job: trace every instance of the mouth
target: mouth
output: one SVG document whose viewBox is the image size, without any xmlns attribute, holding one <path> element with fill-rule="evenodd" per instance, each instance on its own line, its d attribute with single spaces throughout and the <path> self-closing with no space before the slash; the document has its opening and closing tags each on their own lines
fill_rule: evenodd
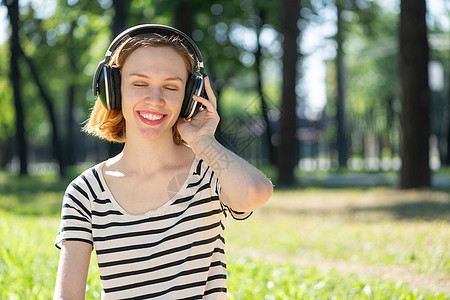
<svg viewBox="0 0 450 300">
<path fill-rule="evenodd" d="M 145 123 L 149 125 L 156 125 L 160 123 L 164 120 L 167 115 L 161 113 L 149 111 L 138 111 L 137 113 L 140 119 Z"/>
</svg>

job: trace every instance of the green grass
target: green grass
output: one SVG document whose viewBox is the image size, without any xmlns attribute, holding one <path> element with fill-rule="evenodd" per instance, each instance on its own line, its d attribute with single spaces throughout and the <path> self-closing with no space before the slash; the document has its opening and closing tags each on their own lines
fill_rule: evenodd
<svg viewBox="0 0 450 300">
<path fill-rule="evenodd" d="M 51 218 L 47 217 L 25 216 L 0 211 L 0 299 L 51 299 L 53 295 L 53 289 L 56 278 L 56 274 L 59 257 L 59 250 L 53 245 L 59 225 L 59 219 L 54 217 Z M 94 299 L 99 296 L 101 289 L 95 255 L 93 255 L 90 270 L 87 292 L 87 298 Z"/>
<path fill-rule="evenodd" d="M 360 188 L 334 189 L 327 188 L 292 191 L 277 191 L 269 202 L 246 221 L 240 222 L 229 219 L 226 232 L 230 299 L 450 299 L 450 291 L 441 289 L 436 285 L 415 285 L 410 276 L 425 276 L 429 278 L 450 280 L 450 195 L 448 190 L 435 191 L 431 190 L 403 191 L 386 188 L 364 189 Z M 69 181 L 50 176 L 17 178 L 0 173 L 0 299 L 51 299 L 56 275 L 59 253 L 53 244 L 59 225 L 59 213 L 64 190 Z M 101 289 L 96 260 L 93 254 L 89 275 L 86 299 L 99 299 Z M 372 268 L 400 269 L 408 273 L 406 277 L 378 277 L 366 271 Z M 351 266 L 357 265 L 359 269 L 344 270 L 346 265 Z"/>
<path fill-rule="evenodd" d="M 444 294 L 415 290 L 400 282 L 389 282 L 371 278 L 362 279 L 355 275 L 343 275 L 334 270 L 320 271 L 313 267 L 307 267 L 299 268 L 290 263 L 280 264 L 272 263 L 260 260 L 252 260 L 244 257 L 237 260 L 232 260 L 229 269 L 229 291 L 230 299 L 345 299 L 448 299 Z"/>
<path fill-rule="evenodd" d="M 60 213 L 62 196 L 70 180 L 66 179 L 61 179 L 55 176 L 41 176 L 31 177 L 27 176 L 23 177 L 11 176 L 5 173 L 0 173 L 0 209 L 22 215 L 51 216 L 57 217 Z"/>
<path fill-rule="evenodd" d="M 228 228 L 228 242 L 241 248 L 251 246 L 266 252 L 292 257 L 299 256 L 303 257 L 341 259 L 349 261 L 374 265 L 379 264 L 405 266 L 419 272 L 440 272 L 450 274 L 450 261 L 448 245 L 450 238 L 449 223 L 442 221 L 425 221 L 393 222 L 389 219 L 378 222 L 370 221 L 361 221 L 355 222 L 339 215 L 332 213 L 326 216 L 306 215 L 301 217 L 291 216 L 275 216 L 268 214 L 261 216 L 255 216 L 244 224 Z M 246 240 L 241 239 L 240 232 L 246 231 Z"/>
</svg>

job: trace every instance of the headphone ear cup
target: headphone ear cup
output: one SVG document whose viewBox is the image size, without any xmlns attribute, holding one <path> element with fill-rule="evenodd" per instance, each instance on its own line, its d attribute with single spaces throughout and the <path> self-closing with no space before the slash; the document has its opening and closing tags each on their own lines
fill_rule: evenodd
<svg viewBox="0 0 450 300">
<path fill-rule="evenodd" d="M 110 106 L 111 105 L 111 110 L 117 109 L 121 109 L 121 75 L 120 68 L 115 65 L 111 65 L 111 96 L 112 94 Z"/>
<path fill-rule="evenodd" d="M 203 94 L 204 84 L 204 76 L 197 74 L 190 74 L 186 86 L 185 91 L 185 95 L 180 113 L 180 117 L 183 118 L 188 119 L 192 118 L 200 106 L 200 103 L 193 99 L 193 95 L 200 96 Z"/>
<path fill-rule="evenodd" d="M 121 108 L 121 77 L 120 70 L 117 66 L 113 65 L 114 66 L 104 65 L 99 75 L 98 84 L 98 96 L 102 103 L 109 111 Z"/>
<path fill-rule="evenodd" d="M 102 66 L 102 68 L 99 74 L 97 85 L 98 87 L 97 93 L 98 97 L 101 101 L 104 107 L 110 110 L 108 103 L 108 98 L 107 91 L 109 91 L 108 82 L 107 78 L 109 71 L 109 66 Z"/>
</svg>

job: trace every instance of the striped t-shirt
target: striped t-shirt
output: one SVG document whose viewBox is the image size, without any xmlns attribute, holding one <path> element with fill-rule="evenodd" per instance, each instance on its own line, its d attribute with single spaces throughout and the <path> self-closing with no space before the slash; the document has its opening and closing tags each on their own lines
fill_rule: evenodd
<svg viewBox="0 0 450 300">
<path fill-rule="evenodd" d="M 250 213 L 235 213 L 220 202 L 220 184 L 215 174 L 205 162 L 196 157 L 193 162 L 188 177 L 178 190 L 174 189 L 172 198 L 165 204 L 157 209 L 139 215 L 131 214 L 120 207 L 109 190 L 103 177 L 101 169 L 104 163 L 99 164 L 83 173 L 70 184 L 65 192 L 61 216 L 61 223 L 55 244 L 59 249 L 63 241 L 79 241 L 89 243 L 95 248 L 97 257 L 104 299 L 226 299 L 226 268 L 224 230 L 227 210 L 235 219 L 245 219 Z"/>
</svg>

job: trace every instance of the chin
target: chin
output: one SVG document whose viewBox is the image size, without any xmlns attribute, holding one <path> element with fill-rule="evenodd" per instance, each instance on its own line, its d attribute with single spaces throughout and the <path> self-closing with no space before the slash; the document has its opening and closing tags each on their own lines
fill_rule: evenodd
<svg viewBox="0 0 450 300">
<path fill-rule="evenodd" d="M 169 129 L 167 129 L 162 132 L 159 130 L 155 128 L 156 129 L 150 129 L 141 130 L 140 133 L 140 137 L 143 139 L 151 141 L 155 141 L 164 139 L 168 137 L 169 135 L 172 140 L 172 132 L 171 128 Z"/>
</svg>

